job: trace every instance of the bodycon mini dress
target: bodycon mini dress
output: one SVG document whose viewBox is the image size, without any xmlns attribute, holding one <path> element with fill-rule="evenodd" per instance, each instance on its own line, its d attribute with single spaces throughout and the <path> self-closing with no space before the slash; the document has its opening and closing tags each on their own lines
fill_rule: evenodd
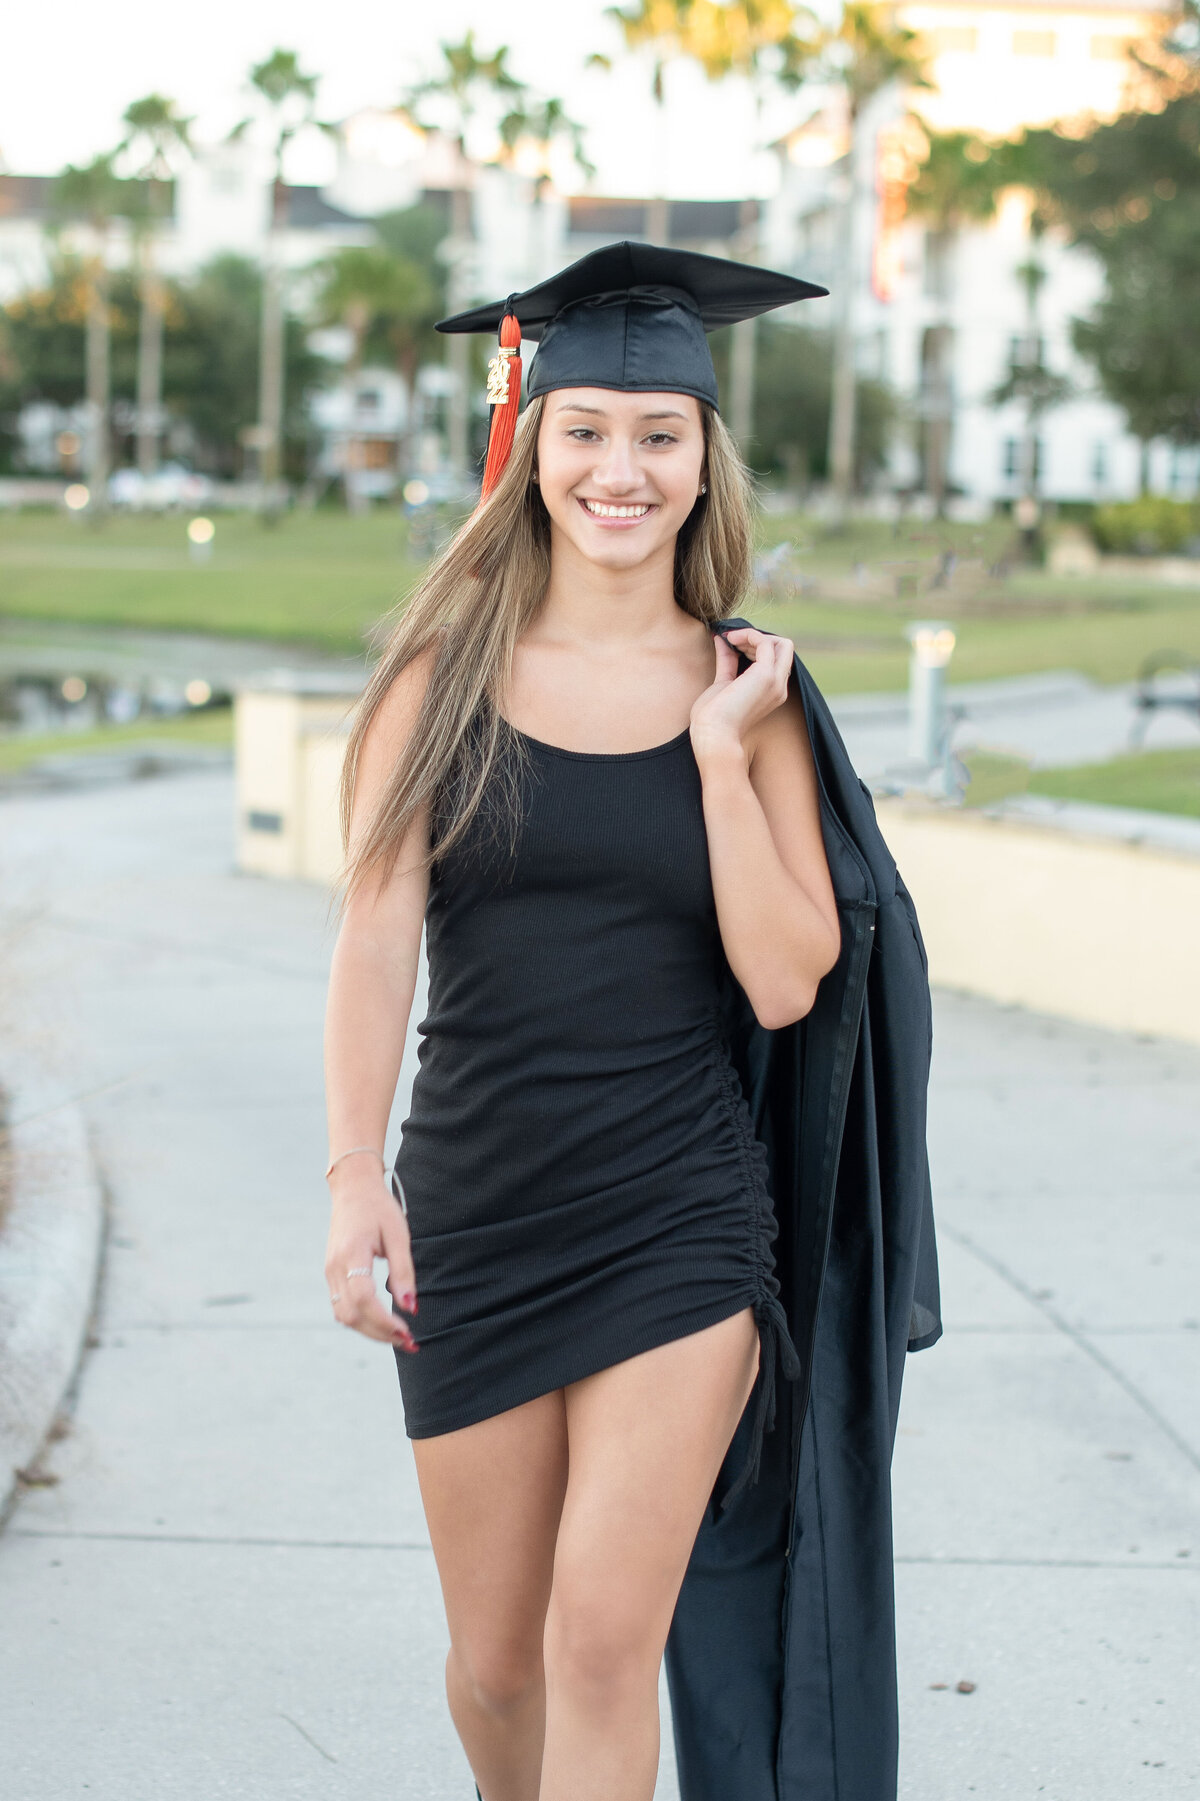
<svg viewBox="0 0 1200 1801">
<path fill-rule="evenodd" d="M 485 804 L 461 841 L 440 856 L 436 824 L 427 911 L 428 1009 L 419 1026 L 419 1061 L 392 1186 L 408 1212 L 418 1295 L 417 1354 L 396 1352 L 408 1435 L 417 1439 L 459 1429 L 751 1308 L 759 1324 L 761 1350 L 754 1423 L 739 1487 L 756 1473 L 762 1433 L 773 1411 L 776 1363 L 790 1376 L 797 1368 L 773 1268 L 774 1220 L 764 1147 L 756 1138 L 722 1027 L 722 985 L 732 981 L 718 935 L 699 777 L 688 732 L 647 751 L 580 753 L 542 743 L 503 723 L 514 759 L 520 827 L 506 838 Z"/>
</svg>

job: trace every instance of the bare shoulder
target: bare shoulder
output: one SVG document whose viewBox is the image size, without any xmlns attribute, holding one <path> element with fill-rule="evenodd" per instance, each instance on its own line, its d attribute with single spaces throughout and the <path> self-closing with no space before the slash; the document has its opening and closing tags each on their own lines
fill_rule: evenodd
<svg viewBox="0 0 1200 1801">
<path fill-rule="evenodd" d="M 410 661 L 395 677 L 373 715 L 363 741 L 362 758 L 391 767 L 402 752 L 413 730 L 437 661 L 437 647 L 431 644 Z"/>
<path fill-rule="evenodd" d="M 420 653 L 397 674 L 372 715 L 359 749 L 354 774 L 352 837 L 356 840 L 364 822 L 369 818 L 403 756 L 417 720 L 436 661 L 436 647 L 431 646 Z"/>
</svg>

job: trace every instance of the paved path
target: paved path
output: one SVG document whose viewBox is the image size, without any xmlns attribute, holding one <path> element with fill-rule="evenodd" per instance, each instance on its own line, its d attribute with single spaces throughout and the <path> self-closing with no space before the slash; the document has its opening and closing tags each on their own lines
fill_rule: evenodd
<svg viewBox="0 0 1200 1801">
<path fill-rule="evenodd" d="M 993 681 L 948 685 L 948 703 L 956 717 L 952 733 L 953 748 L 959 753 L 978 748 L 1024 757 L 1036 768 L 1103 762 L 1129 752 L 1135 719 L 1134 684 L 1101 686 L 1070 670 Z M 906 765 L 909 757 L 907 700 L 903 694 L 832 696 L 830 705 L 858 771 L 870 782 L 879 781 Z M 1200 748 L 1200 722 L 1193 713 L 1165 709 L 1151 717 L 1143 738 L 1147 749 Z M 1173 691 L 1195 693 L 1195 684 L 1176 677 Z"/>
<path fill-rule="evenodd" d="M 0 1733 L 5 1801 L 340 1801 L 379 1789 L 412 1801 L 464 1801 L 471 1788 L 440 1699 L 443 1626 L 388 1354 L 331 1327 L 321 1274 L 325 1213 L 318 1029 L 329 935 L 320 892 L 231 874 L 229 777 L 204 776 L 0 803 L 4 909 L 25 911 L 27 929 L 0 942 L 18 977 L 17 1007 L 66 1092 L 83 1094 L 112 1193 L 112 1228 L 97 1344 L 86 1361 L 72 1431 L 47 1457 L 58 1484 L 26 1494 L 0 1540 Z M 905 1801 L 1095 1801 L 1200 1795 L 1195 1699 L 1200 1587 L 1200 1302 L 1196 1229 L 1200 1052 L 1118 1038 L 942 995 L 932 1131 L 949 1327 L 944 1345 L 911 1363 L 896 1469 Z"/>
</svg>

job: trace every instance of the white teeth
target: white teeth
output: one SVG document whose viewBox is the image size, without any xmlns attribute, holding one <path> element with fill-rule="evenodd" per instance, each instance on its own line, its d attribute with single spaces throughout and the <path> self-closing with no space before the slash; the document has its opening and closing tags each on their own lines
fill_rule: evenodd
<svg viewBox="0 0 1200 1801">
<path fill-rule="evenodd" d="M 595 516 L 610 518 L 644 517 L 650 510 L 650 506 L 646 503 L 634 505 L 608 505 L 586 499 L 583 504 L 587 510 Z"/>
</svg>

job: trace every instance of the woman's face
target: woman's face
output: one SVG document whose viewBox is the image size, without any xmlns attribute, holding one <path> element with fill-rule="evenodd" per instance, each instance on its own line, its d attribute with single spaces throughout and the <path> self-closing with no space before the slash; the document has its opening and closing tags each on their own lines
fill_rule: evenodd
<svg viewBox="0 0 1200 1801">
<path fill-rule="evenodd" d="M 695 504 L 704 478 L 705 442 L 699 402 L 689 396 L 579 388 L 548 394 L 538 436 L 537 463 L 540 491 L 554 528 L 591 562 L 613 569 L 633 568 L 669 547 Z"/>
</svg>

